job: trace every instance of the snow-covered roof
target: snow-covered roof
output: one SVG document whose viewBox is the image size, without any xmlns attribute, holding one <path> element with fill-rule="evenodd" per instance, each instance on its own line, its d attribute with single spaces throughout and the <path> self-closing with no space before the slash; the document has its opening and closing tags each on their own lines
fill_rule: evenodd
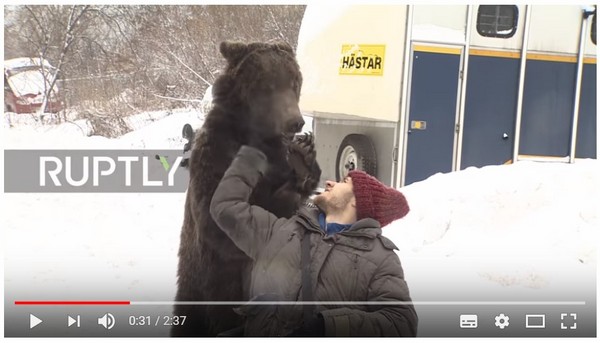
<svg viewBox="0 0 600 343">
<path fill-rule="evenodd" d="M 42 59 L 37 57 L 22 57 L 18 58 L 10 59 L 4 61 L 4 70 L 10 70 L 22 68 L 33 67 L 38 67 L 42 65 L 50 69 L 54 68 L 46 59 Z"/>
<path fill-rule="evenodd" d="M 45 90 L 44 77 L 39 70 L 27 70 L 13 75 L 7 78 L 8 83 L 13 91 L 17 96 L 22 96 L 28 94 L 35 94 L 33 95 L 43 94 Z M 51 86 L 46 78 L 46 87 Z"/>
</svg>

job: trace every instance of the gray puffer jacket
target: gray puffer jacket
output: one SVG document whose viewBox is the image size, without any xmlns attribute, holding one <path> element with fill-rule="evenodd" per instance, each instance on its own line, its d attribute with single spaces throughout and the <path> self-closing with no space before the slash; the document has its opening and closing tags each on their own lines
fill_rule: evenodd
<svg viewBox="0 0 600 343">
<path fill-rule="evenodd" d="M 303 325 L 303 307 L 293 302 L 302 300 L 301 241 L 306 235 L 311 241 L 311 279 L 313 287 L 314 301 L 325 302 L 315 306 L 315 311 L 324 318 L 326 336 L 416 336 L 418 318 L 413 306 L 411 300 L 399 258 L 393 250 L 397 248 L 391 241 L 382 236 L 379 223 L 372 219 L 361 219 L 347 230 L 327 237 L 318 225 L 318 209 L 302 208 L 298 214 L 289 219 L 279 218 L 259 207 L 250 205 L 248 201 L 253 189 L 267 168 L 266 158 L 262 152 L 251 147 L 243 146 L 214 193 L 210 208 L 214 220 L 233 242 L 255 262 L 251 278 L 250 296 L 253 300 L 284 301 L 288 303 L 271 305 L 253 304 L 243 306 L 236 311 L 246 317 L 245 336 L 286 336 Z"/>
</svg>

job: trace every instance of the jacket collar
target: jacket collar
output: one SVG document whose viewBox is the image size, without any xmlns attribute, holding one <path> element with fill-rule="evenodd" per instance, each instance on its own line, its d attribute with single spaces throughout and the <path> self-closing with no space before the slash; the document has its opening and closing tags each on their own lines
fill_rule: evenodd
<svg viewBox="0 0 600 343">
<path fill-rule="evenodd" d="M 339 236 L 358 237 L 362 237 L 370 239 L 374 239 L 382 233 L 379 221 L 369 218 L 365 218 L 356 222 L 348 229 L 336 234 Z M 317 208 L 307 207 L 303 207 L 298 211 L 297 220 L 298 222 L 307 229 L 313 231 L 317 231 L 324 233 L 320 228 L 318 217 L 320 210 Z"/>
</svg>

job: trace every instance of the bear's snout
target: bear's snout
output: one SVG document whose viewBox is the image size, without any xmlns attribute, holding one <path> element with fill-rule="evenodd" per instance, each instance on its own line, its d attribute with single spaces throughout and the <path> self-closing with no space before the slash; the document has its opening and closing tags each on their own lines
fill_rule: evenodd
<svg viewBox="0 0 600 343">
<path fill-rule="evenodd" d="M 285 131 L 287 132 L 285 133 L 293 133 L 293 134 L 297 133 L 301 131 L 305 123 L 305 122 L 301 116 L 290 121 L 289 121 Z"/>
</svg>

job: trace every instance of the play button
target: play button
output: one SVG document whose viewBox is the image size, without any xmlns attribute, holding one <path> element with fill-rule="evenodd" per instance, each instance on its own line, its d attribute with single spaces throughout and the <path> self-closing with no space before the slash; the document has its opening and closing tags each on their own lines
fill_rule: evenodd
<svg viewBox="0 0 600 343">
<path fill-rule="evenodd" d="M 42 320 L 38 318 L 32 314 L 30 314 L 30 329 L 34 328 L 35 327 L 41 323 L 42 323 Z"/>
</svg>

